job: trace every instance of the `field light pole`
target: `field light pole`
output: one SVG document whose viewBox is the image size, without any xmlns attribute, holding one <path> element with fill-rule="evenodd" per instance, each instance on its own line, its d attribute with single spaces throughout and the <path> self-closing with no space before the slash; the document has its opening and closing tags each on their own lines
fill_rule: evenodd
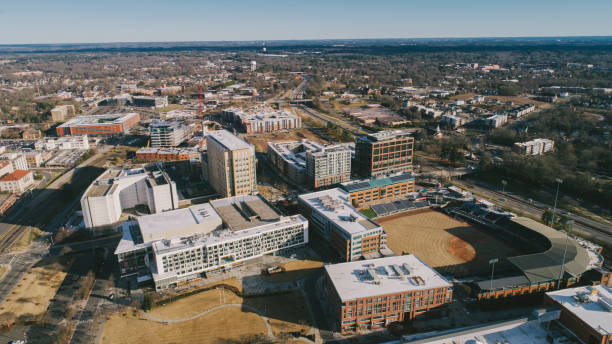
<svg viewBox="0 0 612 344">
<path fill-rule="evenodd" d="M 554 180 L 557 182 L 557 186 L 554 204 L 553 209 L 552 217 L 551 222 L 551 227 L 554 227 L 554 220 L 556 209 L 558 196 L 559 188 L 560 184 L 564 181 L 561 180 L 563 179 L 557 178 Z"/>
<path fill-rule="evenodd" d="M 494 292 L 493 291 L 493 282 L 494 270 L 495 262 L 496 264 L 499 260 L 498 258 L 494 258 L 489 260 L 489 264 L 492 265 L 491 277 L 490 282 L 490 293 Z"/>
<path fill-rule="evenodd" d="M 505 186 L 507 185 L 507 181 L 506 180 L 502 180 L 501 182 L 502 186 L 502 193 L 505 193 Z"/>
<path fill-rule="evenodd" d="M 569 234 L 566 230 L 566 237 L 564 250 L 560 272 L 557 285 L 557 290 L 560 289 L 561 280 L 563 276 L 564 272 L 564 265 L 565 263 L 567 250 L 569 237 Z"/>
</svg>

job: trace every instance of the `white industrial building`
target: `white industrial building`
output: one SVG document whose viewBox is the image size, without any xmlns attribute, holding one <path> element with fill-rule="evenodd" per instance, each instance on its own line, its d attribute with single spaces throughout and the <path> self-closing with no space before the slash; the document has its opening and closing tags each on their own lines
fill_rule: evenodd
<svg viewBox="0 0 612 344">
<path fill-rule="evenodd" d="M 28 165 L 26 157 L 23 155 L 24 154 L 11 152 L 12 153 L 5 153 L 0 155 L 0 160 L 5 160 L 9 162 L 12 166 L 13 170 L 28 170 Z"/>
<path fill-rule="evenodd" d="M 150 213 L 154 214 L 178 208 L 178 196 L 175 184 L 163 169 L 161 163 L 144 166 L 140 168 L 123 170 L 119 169 L 109 169 L 94 181 L 87 189 L 81 199 L 81 204 L 85 225 L 88 228 L 111 226 L 119 221 L 124 210 L 133 208 L 140 205 L 147 206 Z"/>
<path fill-rule="evenodd" d="M 35 143 L 35 149 L 38 150 L 80 150 L 87 150 L 90 148 L 87 135 L 77 135 L 73 136 L 53 137 L 46 138 Z"/>
<path fill-rule="evenodd" d="M 303 245 L 308 242 L 308 221 L 300 215 L 290 216 L 281 216 L 259 196 L 246 195 L 227 198 L 159 214 L 140 216 L 136 222 L 124 222 L 123 227 L 123 237 L 115 252 L 119 262 L 122 276 L 137 274 L 140 282 L 151 278 L 158 290 L 178 286 L 186 282 L 204 277 L 208 274 L 225 270 L 237 265 L 248 259 Z"/>
</svg>

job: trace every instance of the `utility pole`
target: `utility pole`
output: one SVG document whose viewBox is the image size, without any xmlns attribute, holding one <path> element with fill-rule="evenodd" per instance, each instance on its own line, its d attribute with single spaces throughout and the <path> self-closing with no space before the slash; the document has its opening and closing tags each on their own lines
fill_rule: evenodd
<svg viewBox="0 0 612 344">
<path fill-rule="evenodd" d="M 557 183 L 557 187 L 556 191 L 552 217 L 551 224 L 551 225 L 549 226 L 554 227 L 554 220 L 556 209 L 558 196 L 559 188 L 560 184 L 564 181 L 561 180 L 563 179 L 557 178 L 555 180 Z"/>
<path fill-rule="evenodd" d="M 507 181 L 506 180 L 502 180 L 501 182 L 502 186 L 502 193 L 505 193 L 505 186 L 507 185 Z"/>
</svg>

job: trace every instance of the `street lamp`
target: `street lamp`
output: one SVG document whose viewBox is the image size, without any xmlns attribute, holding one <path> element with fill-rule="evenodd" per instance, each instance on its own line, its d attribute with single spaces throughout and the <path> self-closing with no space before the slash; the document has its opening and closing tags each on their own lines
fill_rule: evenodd
<svg viewBox="0 0 612 344">
<path fill-rule="evenodd" d="M 560 184 L 563 182 L 562 179 L 558 178 L 556 178 L 555 181 L 557 184 L 557 186 L 555 198 L 553 209 L 553 211 L 551 223 L 551 227 L 554 227 L 554 220 L 556 209 L 558 196 L 559 188 Z"/>
<path fill-rule="evenodd" d="M 489 264 L 492 265 L 492 269 L 490 283 L 490 293 L 494 292 L 493 291 L 493 284 L 494 268 L 495 262 L 496 264 L 499 260 L 498 258 L 494 258 L 489 260 Z"/>
<path fill-rule="evenodd" d="M 501 182 L 502 186 L 502 193 L 506 192 L 505 191 L 505 186 L 507 185 L 507 181 L 506 180 L 502 180 Z"/>
</svg>

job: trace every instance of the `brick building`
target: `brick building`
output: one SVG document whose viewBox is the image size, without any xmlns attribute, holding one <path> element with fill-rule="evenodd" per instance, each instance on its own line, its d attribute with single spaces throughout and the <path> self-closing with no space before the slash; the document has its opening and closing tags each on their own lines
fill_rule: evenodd
<svg viewBox="0 0 612 344">
<path fill-rule="evenodd" d="M 356 332 L 382 328 L 392 323 L 410 319 L 451 302 L 452 298 L 452 284 L 430 267 L 414 255 L 405 255 L 330 265 L 325 265 L 325 280 L 324 284 L 329 304 L 338 329 L 341 333 Z"/>
<path fill-rule="evenodd" d="M 388 201 L 404 197 L 415 190 L 415 178 L 409 173 L 402 173 L 393 176 L 382 178 L 364 180 L 347 182 L 340 185 L 340 188 L 348 192 L 351 204 L 357 208 L 361 208 L 370 205 Z"/>
<path fill-rule="evenodd" d="M 313 232 L 328 242 L 342 261 L 351 261 L 363 258 L 368 258 L 380 256 L 380 250 L 386 248 L 386 235 L 381 226 L 360 213 L 349 204 L 349 194 L 341 189 L 336 188 L 300 195 L 299 200 L 302 214 L 308 219 Z"/>
<path fill-rule="evenodd" d="M 122 134 L 128 132 L 130 128 L 140 121 L 140 115 L 137 113 L 127 113 L 123 114 L 109 114 L 101 115 L 79 116 L 72 119 L 56 128 L 56 132 L 58 136 L 75 135 L 105 135 Z"/>
<path fill-rule="evenodd" d="M 414 139 L 408 130 L 390 130 L 386 131 L 381 131 L 374 134 L 365 135 L 357 138 L 355 150 L 356 172 L 363 177 L 368 177 L 377 176 L 401 172 L 411 172 L 412 170 L 414 143 Z"/>
</svg>

